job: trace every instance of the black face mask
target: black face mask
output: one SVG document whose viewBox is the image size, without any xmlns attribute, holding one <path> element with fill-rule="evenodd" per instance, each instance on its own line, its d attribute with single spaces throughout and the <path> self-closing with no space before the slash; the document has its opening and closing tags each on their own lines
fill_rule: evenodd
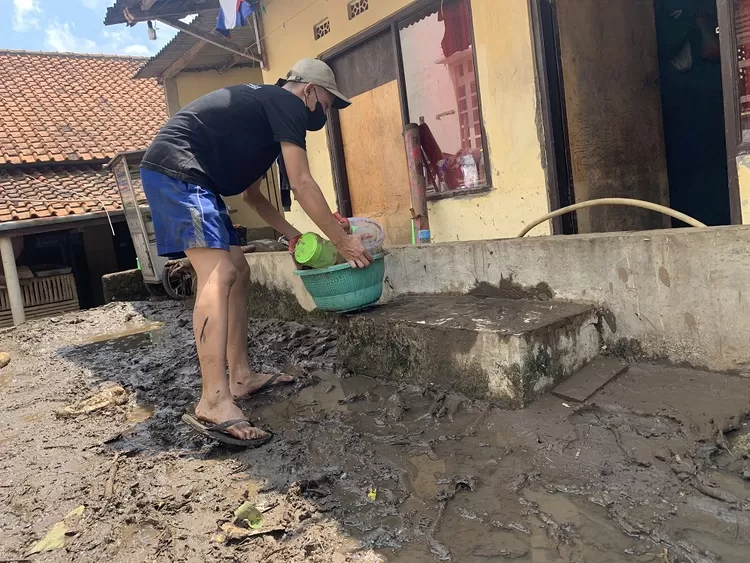
<svg viewBox="0 0 750 563">
<path fill-rule="evenodd" d="M 316 103 L 315 110 L 310 111 L 308 107 L 307 131 L 320 131 L 326 124 L 327 120 L 327 116 L 319 99 Z M 317 93 L 314 91 L 317 99 Z"/>
</svg>

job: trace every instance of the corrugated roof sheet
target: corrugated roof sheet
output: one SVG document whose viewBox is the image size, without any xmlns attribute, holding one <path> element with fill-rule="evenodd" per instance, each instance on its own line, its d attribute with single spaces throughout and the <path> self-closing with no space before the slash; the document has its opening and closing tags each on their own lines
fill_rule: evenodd
<svg viewBox="0 0 750 563">
<path fill-rule="evenodd" d="M 140 17 L 144 14 L 151 16 L 153 20 L 158 16 L 180 18 L 190 14 L 198 13 L 205 10 L 212 9 L 218 9 L 219 4 L 217 0 L 157 0 L 150 10 L 144 13 L 140 10 L 141 0 L 117 0 L 114 4 L 107 9 L 104 21 L 105 26 L 128 23 L 123 13 L 126 8 L 136 17 Z"/>
<path fill-rule="evenodd" d="M 152 78 L 159 77 L 183 54 L 202 40 L 180 31 L 166 46 L 135 74 L 135 78 Z M 223 66 L 227 61 L 233 57 L 233 53 L 211 44 L 205 44 L 184 69 L 184 71 L 196 71 L 217 69 Z M 231 33 L 231 41 L 240 48 L 244 49 L 256 43 L 257 39 L 253 25 L 249 22 L 247 26 L 234 28 Z M 189 27 L 210 33 L 214 31 L 219 10 L 212 10 L 198 15 Z M 260 66 L 248 58 L 234 66 Z"/>
</svg>

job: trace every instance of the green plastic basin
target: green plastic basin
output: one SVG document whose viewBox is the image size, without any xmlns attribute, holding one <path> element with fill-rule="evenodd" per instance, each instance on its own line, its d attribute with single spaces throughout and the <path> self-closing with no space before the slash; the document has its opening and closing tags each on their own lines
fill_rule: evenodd
<svg viewBox="0 0 750 563">
<path fill-rule="evenodd" d="M 347 264 L 340 264 L 325 269 L 297 270 L 293 273 L 301 278 L 306 289 L 313 299 L 317 308 L 323 311 L 340 312 L 349 312 L 359 310 L 375 303 L 379 300 L 382 294 L 385 269 L 384 257 L 382 253 L 373 256 L 373 262 L 367 269 L 352 268 Z"/>
</svg>

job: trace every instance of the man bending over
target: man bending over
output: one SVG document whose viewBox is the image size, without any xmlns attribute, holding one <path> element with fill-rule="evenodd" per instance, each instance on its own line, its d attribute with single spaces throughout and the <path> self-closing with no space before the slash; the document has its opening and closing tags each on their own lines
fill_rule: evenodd
<svg viewBox="0 0 750 563">
<path fill-rule="evenodd" d="M 188 256 L 197 275 L 198 284 L 193 319 L 195 336 L 202 378 L 202 396 L 194 411 L 182 419 L 203 434 L 234 445 L 257 446 L 269 441 L 272 435 L 251 425 L 234 400 L 273 385 L 293 383 L 291 375 L 269 376 L 253 372 L 249 366 L 247 350 L 247 283 L 250 272 L 222 197 L 242 194 L 244 199 L 268 225 L 291 240 L 299 234 L 259 191 L 260 180 L 281 153 L 295 198 L 307 214 L 353 267 L 366 267 L 372 260 L 358 236 L 347 234 L 334 217 L 317 183 L 310 174 L 306 151 L 306 132 L 323 129 L 329 108 L 345 109 L 351 102 L 338 91 L 333 71 L 322 60 L 304 59 L 295 65 L 284 80 L 275 85 L 244 84 L 220 89 L 190 103 L 168 120 L 144 155 L 141 165 L 141 179 L 152 213 L 158 253 L 165 257 Z"/>
</svg>

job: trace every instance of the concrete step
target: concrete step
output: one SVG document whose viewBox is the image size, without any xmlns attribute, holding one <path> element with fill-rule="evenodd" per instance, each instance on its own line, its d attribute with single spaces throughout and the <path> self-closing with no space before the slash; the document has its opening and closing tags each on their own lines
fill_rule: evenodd
<svg viewBox="0 0 750 563">
<path fill-rule="evenodd" d="M 601 356 L 596 358 L 576 373 L 553 389 L 552 393 L 557 397 L 574 402 L 583 403 L 600 391 L 611 381 L 629 369 L 627 364 L 615 358 Z"/>
<path fill-rule="evenodd" d="M 345 366 L 355 373 L 407 383 L 432 384 L 464 393 L 473 398 L 492 399 L 512 408 L 523 408 L 539 395 L 572 375 L 598 355 L 601 347 L 599 311 L 592 305 L 557 301 L 534 301 L 464 296 L 406 296 L 369 311 L 347 317 L 342 328 L 339 349 Z"/>
</svg>

